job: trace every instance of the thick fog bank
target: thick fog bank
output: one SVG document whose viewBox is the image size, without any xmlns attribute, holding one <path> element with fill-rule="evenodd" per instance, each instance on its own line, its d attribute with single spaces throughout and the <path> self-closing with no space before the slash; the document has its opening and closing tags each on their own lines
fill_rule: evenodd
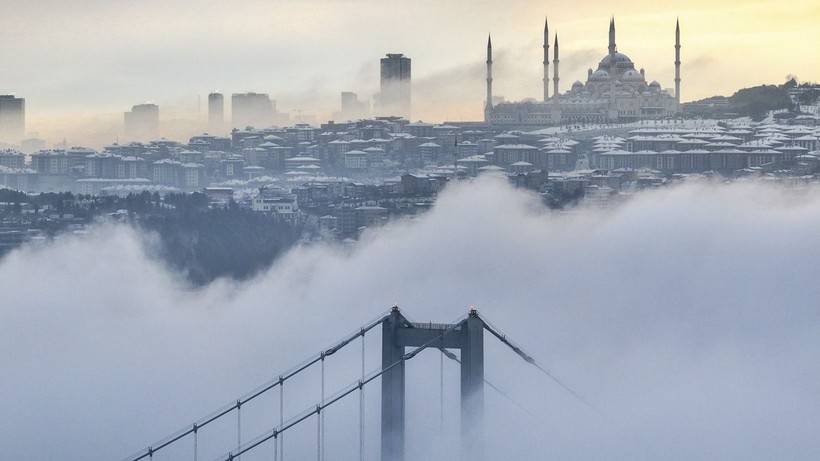
<svg viewBox="0 0 820 461">
<path fill-rule="evenodd" d="M 486 336 L 488 379 L 529 410 L 525 411 L 487 388 L 486 459 L 814 459 L 820 450 L 820 316 L 818 279 L 820 259 L 820 190 L 792 191 L 752 183 L 727 186 L 687 185 L 637 196 L 618 209 L 557 215 L 547 213 L 535 197 L 513 189 L 496 178 L 450 187 L 430 212 L 413 222 L 399 222 L 370 232 L 353 250 L 308 246 L 288 253 L 263 275 L 242 284 L 218 282 L 194 291 L 152 257 L 154 242 L 126 227 L 101 227 L 86 236 L 64 238 L 47 247 L 16 250 L 0 262 L 0 444 L 7 459 L 120 459 L 241 395 L 379 314 L 397 301 L 413 320 L 446 322 L 462 316 L 471 304 L 590 402 L 603 416 L 597 415 Z M 431 351 L 408 364 L 409 455 L 420 459 L 439 458 L 458 432 L 457 368 L 445 362 L 445 424 L 439 428 L 439 358 Z M 358 454 L 358 410 L 355 403 L 327 415 L 328 459 L 354 459 Z M 360 365 L 355 352 L 337 358 L 327 387 L 332 391 L 356 378 Z M 243 438 L 261 432 L 279 417 L 272 397 L 269 412 L 243 415 Z M 377 386 L 368 395 L 368 454 L 377 454 Z M 305 431 L 306 446 L 289 445 L 291 457 L 315 456 L 309 429 Z M 309 383 L 292 392 L 303 398 L 291 413 L 316 400 Z M 368 342 L 368 369 L 377 366 L 378 334 Z M 223 426 L 229 449 L 236 439 L 234 423 Z"/>
</svg>

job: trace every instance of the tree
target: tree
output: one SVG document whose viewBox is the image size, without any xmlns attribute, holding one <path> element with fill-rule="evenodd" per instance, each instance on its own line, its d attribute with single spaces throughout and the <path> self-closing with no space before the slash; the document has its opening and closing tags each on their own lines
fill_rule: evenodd
<svg viewBox="0 0 820 461">
<path fill-rule="evenodd" d="M 812 88 L 802 92 L 798 98 L 799 103 L 809 105 L 815 104 L 820 96 L 820 90 L 816 88 Z"/>
<path fill-rule="evenodd" d="M 729 105 L 731 110 L 745 116 L 749 116 L 756 120 L 762 120 L 770 110 L 793 109 L 793 104 L 785 88 L 772 85 L 763 85 L 761 86 L 741 89 L 729 98 Z"/>
<path fill-rule="evenodd" d="M 15 190 L 9 189 L 0 189 L 0 202 L 11 202 L 28 203 L 29 201 L 28 196 L 24 193 Z"/>
</svg>

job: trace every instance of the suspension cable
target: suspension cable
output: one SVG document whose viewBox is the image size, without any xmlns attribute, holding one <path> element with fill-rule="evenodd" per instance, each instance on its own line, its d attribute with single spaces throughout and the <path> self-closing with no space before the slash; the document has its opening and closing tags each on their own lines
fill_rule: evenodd
<svg viewBox="0 0 820 461">
<path fill-rule="evenodd" d="M 322 461 L 322 449 L 323 447 L 322 440 L 321 421 L 322 417 L 321 408 L 321 404 L 319 404 L 316 409 L 317 423 L 317 461 Z"/>
<path fill-rule="evenodd" d="M 483 321 L 485 329 L 511 349 L 525 361 L 536 368 L 586 406 L 600 416 L 604 415 L 593 406 L 583 397 L 560 380 L 552 373 L 547 369 L 542 366 L 529 354 L 513 341 L 509 339 L 482 316 L 478 317 Z"/>
<path fill-rule="evenodd" d="M 444 433 L 444 349 L 443 340 L 442 340 L 439 348 L 442 353 L 440 356 L 440 421 L 440 434 L 443 439 Z"/>
<path fill-rule="evenodd" d="M 235 453 L 230 453 L 224 457 L 217 458 L 220 460 L 231 461 L 236 457 L 249 451 L 260 445 L 270 439 L 282 434 L 287 430 L 307 419 L 315 414 L 318 416 L 324 409 L 332 405 L 391 370 L 395 367 L 404 362 L 413 358 L 422 351 L 433 346 L 435 342 L 442 341 L 444 336 L 459 328 L 465 320 L 466 316 L 461 318 L 456 322 L 451 324 L 437 336 L 432 338 L 423 344 L 404 354 L 399 359 L 388 366 L 374 373 L 341 391 L 322 404 L 318 404 L 281 426 L 265 433 L 253 439 Z"/>
<path fill-rule="evenodd" d="M 284 389 L 283 385 L 280 385 L 280 422 L 279 427 L 282 427 L 284 424 Z M 284 461 L 284 437 L 280 437 L 278 442 L 280 445 L 280 454 L 282 461 Z M 280 382 L 283 378 L 280 375 Z"/>
<path fill-rule="evenodd" d="M 359 457 L 360 461 L 364 461 L 364 433 L 365 429 L 364 422 L 365 413 L 364 408 L 364 387 L 360 385 L 359 389 Z M 364 380 L 365 374 L 365 335 L 363 330 L 361 337 L 361 376 L 360 383 Z"/>
<path fill-rule="evenodd" d="M 318 461 L 324 461 L 324 440 L 325 434 L 324 413 L 317 413 L 319 426 L 319 431 L 320 447 Z M 324 353 L 322 353 L 321 368 L 321 398 L 320 400 L 321 404 L 324 404 L 325 398 L 325 366 Z"/>
<path fill-rule="evenodd" d="M 241 405 L 249 402 L 264 394 L 277 386 L 282 387 L 285 381 L 299 374 L 318 362 L 324 357 L 334 354 L 354 340 L 382 323 L 389 318 L 389 311 L 382 314 L 359 329 L 347 336 L 330 347 L 297 365 L 281 375 L 276 379 L 269 381 L 235 402 L 197 421 L 197 427 L 201 428 L 211 423 L 233 411 L 238 410 Z M 123 461 L 138 461 L 147 457 L 152 459 L 154 453 L 195 432 L 191 426 L 175 433 L 156 443 L 152 448 L 140 450 L 137 454 L 127 457 Z"/>
<path fill-rule="evenodd" d="M 240 400 L 237 400 L 237 453 L 241 446 L 241 404 Z M 240 454 L 236 455 L 237 461 L 238 461 Z"/>
<path fill-rule="evenodd" d="M 511 397 L 505 392 L 488 380 L 489 379 L 484 378 L 483 380 L 484 384 L 488 385 L 492 389 L 494 390 L 511 403 L 515 405 L 525 412 L 531 416 L 534 416 L 532 412 L 523 405 L 515 400 Z M 451 352 L 447 350 L 442 348 L 441 350 L 442 354 L 441 355 L 443 361 L 444 356 L 460 365 L 461 361 L 456 355 Z"/>
</svg>

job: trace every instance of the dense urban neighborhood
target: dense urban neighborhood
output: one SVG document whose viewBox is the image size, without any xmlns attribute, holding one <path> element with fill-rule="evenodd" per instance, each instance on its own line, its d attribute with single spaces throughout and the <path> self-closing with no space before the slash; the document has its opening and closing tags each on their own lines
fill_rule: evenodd
<svg viewBox="0 0 820 461">
<path fill-rule="evenodd" d="M 638 192 L 694 180 L 726 182 L 756 179 L 798 187 L 820 181 L 820 86 L 791 77 L 783 84 L 740 89 L 730 97 L 717 96 L 687 103 L 680 103 L 680 29 L 675 27 L 676 88 L 663 90 L 657 81 L 646 84 L 644 69 L 637 70 L 631 59 L 616 48 L 614 17 L 610 22 L 608 51 L 594 72 L 590 67 L 586 84 L 577 81 L 569 92 L 559 93 L 557 36 L 553 50 L 553 90 L 550 96 L 550 39 L 547 23 L 544 29 L 544 99 L 510 102 L 492 94 L 492 42 L 487 43 L 487 92 L 484 121 L 431 123 L 410 119 L 411 59 L 399 53 L 381 58 L 381 91 L 373 108 L 351 91 L 341 93 L 341 110 L 327 123 L 292 123 L 288 114 L 278 112 L 276 102 L 264 93 L 232 93 L 230 121 L 226 121 L 225 96 L 217 91 L 208 95 L 208 131 L 183 140 L 161 138 L 160 108 L 155 104 L 138 104 L 123 115 L 124 140 L 95 149 L 63 142 L 48 149 L 40 138 L 22 139 L 25 125 L 25 100 L 3 95 L 0 108 L 4 138 L 21 140 L 0 150 L 0 255 L 25 243 L 45 242 L 69 233 L 84 233 L 92 223 L 123 222 L 159 234 L 159 253 L 192 282 L 200 285 L 224 276 L 241 279 L 252 277 L 290 247 L 323 242 L 355 243 L 364 231 L 399 217 L 415 216 L 431 208 L 440 192 L 453 183 L 493 174 L 540 197 L 547 211 L 612 207 Z"/>
<path fill-rule="evenodd" d="M 502 130 L 485 124 L 431 124 L 390 117 L 311 126 L 304 124 L 283 128 L 233 130 L 229 137 L 202 134 L 183 142 L 166 140 L 109 145 L 101 150 L 79 147 L 36 151 L 28 155 L 16 150 L 0 150 L 0 251 L 5 252 L 24 243 L 50 240 L 66 232 L 82 233 L 88 225 L 102 221 L 128 222 L 159 234 L 162 252 L 169 264 L 182 270 L 193 283 L 205 283 L 222 276 L 249 278 L 293 245 L 332 241 L 354 243 L 363 230 L 394 218 L 422 213 L 433 205 L 438 193 L 451 183 L 486 175 L 502 175 L 513 185 L 541 195 L 545 208 L 558 211 L 580 204 L 605 209 L 639 191 L 701 178 L 722 181 L 758 179 L 796 186 L 817 182 L 820 178 L 820 128 L 814 105 L 804 115 L 785 118 L 772 111 L 766 120 L 680 118 L 617 124 L 578 124 L 535 129 Z"/>
</svg>

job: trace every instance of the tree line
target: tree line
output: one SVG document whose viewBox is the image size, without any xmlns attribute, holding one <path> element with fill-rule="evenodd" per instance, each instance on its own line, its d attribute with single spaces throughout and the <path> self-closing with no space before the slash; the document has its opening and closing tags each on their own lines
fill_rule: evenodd
<svg viewBox="0 0 820 461">
<path fill-rule="evenodd" d="M 54 236 L 67 229 L 70 224 L 87 223 L 113 214 L 141 230 L 156 233 L 159 237 L 158 255 L 172 268 L 179 271 L 193 284 L 204 285 L 218 278 L 225 277 L 242 280 L 252 277 L 271 265 L 276 258 L 297 243 L 302 231 L 301 227 L 282 222 L 271 216 L 242 207 L 232 200 L 226 207 L 211 207 L 207 196 L 201 193 L 185 193 L 169 194 L 163 197 L 156 193 L 130 194 L 124 197 L 79 195 L 66 192 L 31 195 L 8 189 L 0 189 L 0 202 L 11 204 L 0 210 L 3 218 L 18 217 L 17 225 L 45 231 L 46 235 Z M 22 213 L 24 204 L 31 212 Z"/>
</svg>

